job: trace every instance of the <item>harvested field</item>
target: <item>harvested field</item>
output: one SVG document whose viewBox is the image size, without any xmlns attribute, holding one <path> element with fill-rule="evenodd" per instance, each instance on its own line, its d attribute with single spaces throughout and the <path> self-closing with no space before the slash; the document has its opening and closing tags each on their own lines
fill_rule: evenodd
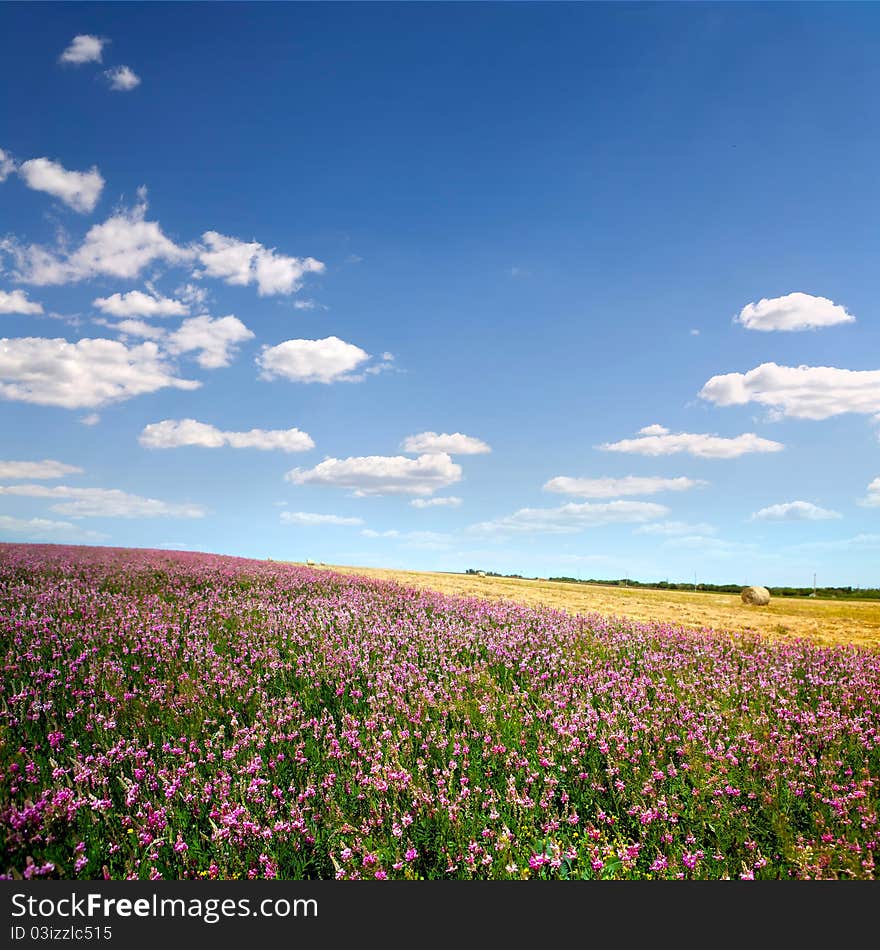
<svg viewBox="0 0 880 950">
<path fill-rule="evenodd" d="M 721 595 L 708 593 L 630 589 L 537 580 L 338 566 L 332 566 L 334 571 L 393 580 L 406 585 L 453 595 L 510 600 L 529 605 L 545 605 L 571 612 L 624 616 L 641 622 L 654 621 L 677 624 L 691 629 L 709 628 L 734 631 L 750 630 L 775 638 L 807 637 L 823 645 L 847 644 L 876 648 L 880 647 L 880 602 L 773 598 L 767 607 L 744 606 L 738 595 Z"/>
</svg>

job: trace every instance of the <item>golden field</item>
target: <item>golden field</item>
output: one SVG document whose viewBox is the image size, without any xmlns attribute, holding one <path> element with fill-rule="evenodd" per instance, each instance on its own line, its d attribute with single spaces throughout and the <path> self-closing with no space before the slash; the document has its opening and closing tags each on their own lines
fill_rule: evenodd
<svg viewBox="0 0 880 950">
<path fill-rule="evenodd" d="M 844 601 L 813 599 L 773 598 L 767 607 L 745 606 L 738 595 L 622 588 L 536 580 L 342 566 L 321 565 L 338 572 L 392 580 L 406 586 L 429 589 L 456 596 L 511 600 L 531 605 L 543 605 L 575 613 L 596 613 L 626 617 L 641 621 L 664 622 L 695 629 L 704 627 L 729 631 L 752 631 L 775 638 L 807 637 L 826 645 L 855 645 L 880 649 L 880 601 Z"/>
</svg>

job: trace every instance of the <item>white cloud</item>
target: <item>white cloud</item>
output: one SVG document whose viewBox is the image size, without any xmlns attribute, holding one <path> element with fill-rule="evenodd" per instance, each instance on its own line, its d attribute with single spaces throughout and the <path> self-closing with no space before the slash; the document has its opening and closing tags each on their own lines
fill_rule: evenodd
<svg viewBox="0 0 880 950">
<path fill-rule="evenodd" d="M 746 373 L 733 373 L 714 376 L 705 384 L 699 394 L 701 398 L 720 406 L 743 405 L 754 402 L 770 407 L 772 416 L 776 418 L 788 417 L 818 420 L 849 412 L 871 414 L 880 414 L 880 370 L 859 371 L 820 366 L 780 366 L 772 362 L 762 364 Z"/>
<path fill-rule="evenodd" d="M 327 338 L 316 340 L 297 339 L 289 340 L 275 346 L 264 346 L 256 361 L 261 370 L 261 378 L 267 380 L 282 377 L 296 382 L 309 383 L 317 382 L 327 384 L 340 381 L 354 381 L 355 377 L 351 376 L 352 371 L 369 359 L 370 355 L 360 348 L 331 335 Z"/>
<path fill-rule="evenodd" d="M 177 265 L 192 259 L 193 252 L 177 245 L 164 235 L 158 222 L 145 220 L 146 204 L 142 201 L 132 209 L 118 211 L 105 221 L 90 228 L 80 246 L 70 253 L 63 245 L 53 250 L 37 244 L 22 245 L 12 238 L 0 243 L 0 248 L 13 256 L 16 266 L 13 276 L 21 282 L 39 285 L 59 285 L 104 276 L 133 280 L 148 266 L 158 261 Z"/>
<path fill-rule="evenodd" d="M 363 519 L 356 517 L 345 517 L 329 514 L 321 514 L 315 513 L 282 511 L 279 519 L 284 523 L 294 524 L 302 526 L 332 525 L 347 526 L 358 526 L 364 524 Z"/>
<path fill-rule="evenodd" d="M 216 318 L 203 315 L 184 320 L 180 328 L 168 337 L 167 346 L 170 352 L 176 355 L 196 351 L 198 364 L 205 369 L 214 369 L 228 366 L 237 353 L 238 344 L 253 338 L 255 334 L 233 315 Z"/>
<path fill-rule="evenodd" d="M 53 460 L 46 459 L 41 461 L 6 461 L 0 460 L 0 479 L 53 479 L 62 477 L 69 474 L 81 474 L 84 469 Z"/>
<path fill-rule="evenodd" d="M 462 469 L 445 453 L 422 455 L 415 459 L 402 456 L 386 457 L 382 456 L 352 457 L 344 459 L 328 458 L 310 470 L 294 469 L 285 474 L 286 479 L 296 484 L 317 484 L 352 489 L 357 496 L 376 495 L 407 495 L 426 496 L 461 480 Z"/>
<path fill-rule="evenodd" d="M 93 322 L 112 330 L 124 337 L 132 336 L 144 339 L 160 340 L 166 333 L 165 328 L 157 327 L 139 319 L 125 319 L 114 323 L 102 318 L 96 318 Z"/>
<path fill-rule="evenodd" d="M 383 531 L 378 531 L 371 529 L 365 529 L 360 532 L 362 536 L 373 539 L 395 539 L 404 546 L 429 550 L 441 550 L 448 547 L 452 540 L 452 536 L 448 534 L 428 531 L 412 531 L 402 532 L 395 529 Z"/>
<path fill-rule="evenodd" d="M 273 430 L 253 429 L 244 432 L 224 431 L 213 426 L 193 419 L 167 420 L 147 425 L 139 437 L 140 445 L 154 449 L 167 449 L 185 446 L 195 446 L 207 448 L 217 448 L 225 445 L 234 448 L 253 448 L 261 450 L 280 450 L 288 453 L 306 451 L 314 448 L 314 442 L 308 434 L 296 428 L 285 430 Z"/>
<path fill-rule="evenodd" d="M 86 213 L 93 211 L 100 197 L 105 181 L 96 167 L 87 172 L 81 172 L 68 170 L 58 163 L 43 157 L 23 162 L 18 168 L 18 172 L 30 189 L 46 193 L 58 198 L 75 211 Z"/>
<path fill-rule="evenodd" d="M 183 300 L 186 306 L 198 313 L 203 313 L 207 312 L 209 295 L 207 289 L 196 284 L 192 283 L 185 283 L 175 289 L 174 293 Z"/>
<path fill-rule="evenodd" d="M 198 258 L 204 270 L 194 275 L 215 277 L 233 285 L 245 285 L 256 283 L 259 296 L 290 294 L 301 288 L 303 277 L 308 273 L 322 273 L 325 269 L 325 264 L 310 257 L 300 258 L 277 254 L 274 249 L 268 249 L 258 242 L 246 242 L 211 231 L 203 233 L 204 246 L 199 249 Z"/>
<path fill-rule="evenodd" d="M 748 453 L 763 453 L 780 451 L 785 447 L 780 443 L 762 438 L 753 433 L 747 433 L 731 438 L 721 437 L 713 434 L 671 433 L 656 424 L 640 430 L 639 437 L 601 445 L 600 450 L 650 456 L 661 456 L 684 452 L 698 458 L 727 459 L 736 458 Z"/>
<path fill-rule="evenodd" d="M 410 506 L 421 509 L 436 507 L 459 507 L 462 503 L 462 498 L 455 496 L 443 496 L 445 497 L 425 498 L 416 498 L 410 501 Z"/>
<path fill-rule="evenodd" d="M 108 297 L 96 298 L 92 304 L 103 313 L 114 317 L 150 317 L 185 316 L 189 314 L 189 308 L 186 303 L 175 299 L 164 297 L 158 294 L 148 294 L 138 290 L 133 290 L 123 294 L 115 293 Z"/>
<path fill-rule="evenodd" d="M 798 500 L 790 502 L 777 504 L 763 508 L 752 514 L 751 519 L 761 521 L 811 521 L 835 519 L 842 517 L 839 513 L 817 506 L 812 503 Z"/>
<path fill-rule="evenodd" d="M 98 407 L 169 387 L 186 390 L 196 390 L 202 383 L 176 377 L 153 341 L 130 347 L 119 341 L 104 339 L 82 339 L 75 343 L 60 339 L 32 338 L 0 339 L 0 398 L 42 405 L 58 406 L 70 409 Z"/>
<path fill-rule="evenodd" d="M 755 545 L 729 541 L 720 538 L 697 535 L 689 535 L 681 537 L 674 537 L 664 542 L 663 547 L 695 552 L 701 556 L 712 557 L 729 557 L 736 556 L 752 558 L 776 557 L 776 555 L 763 552 Z"/>
<path fill-rule="evenodd" d="M 575 478 L 564 476 L 558 476 L 551 479 L 543 486 L 544 490 L 587 498 L 613 498 L 632 495 L 648 495 L 668 491 L 681 491 L 706 485 L 705 481 L 691 479 L 683 476 L 672 478 L 641 476 L 630 476 L 616 478 Z"/>
<path fill-rule="evenodd" d="M 68 47 L 59 55 L 59 62 L 67 64 L 79 65 L 91 62 L 102 62 L 102 49 L 109 41 L 104 38 L 88 34 L 81 34 L 75 36 Z"/>
<path fill-rule="evenodd" d="M 778 298 L 762 299 L 757 303 L 748 303 L 734 320 L 747 329 L 767 332 L 772 331 L 799 331 L 826 327 L 854 322 L 855 318 L 842 306 L 835 304 L 828 298 L 796 292 Z"/>
<path fill-rule="evenodd" d="M 788 547 L 787 551 L 794 553 L 830 552 L 841 551 L 869 551 L 880 550 L 880 534 L 864 533 L 847 538 L 833 540 L 808 542 Z"/>
<path fill-rule="evenodd" d="M 0 290 L 0 314 L 39 314 L 43 313 L 43 308 L 40 303 L 28 300 L 26 292 L 17 289 L 10 292 Z"/>
<path fill-rule="evenodd" d="M 669 508 L 655 503 L 617 500 L 604 503 L 570 503 L 557 508 L 523 508 L 508 516 L 474 525 L 468 531 L 482 535 L 498 535 L 524 533 L 576 533 L 589 528 L 618 523 L 637 523 L 650 521 L 668 514 Z"/>
<path fill-rule="evenodd" d="M 634 534 L 673 537 L 689 535 L 710 535 L 715 533 L 717 529 L 713 525 L 706 523 L 690 523 L 679 521 L 666 521 L 643 525 L 635 529 Z"/>
<path fill-rule="evenodd" d="M 861 499 L 858 503 L 865 507 L 880 507 L 880 477 L 873 479 L 867 487 L 867 494 L 865 498 Z"/>
<path fill-rule="evenodd" d="M 692 328 L 689 332 L 691 336 L 699 336 L 701 332 L 700 329 L 696 328 Z"/>
<path fill-rule="evenodd" d="M 98 413 L 90 413 L 80 418 L 79 421 L 82 425 L 88 426 L 92 426 L 96 425 L 100 422 L 101 418 Z"/>
<path fill-rule="evenodd" d="M 103 540 L 107 538 L 106 534 L 90 530 L 85 530 L 80 527 L 69 522 L 56 521 L 40 518 L 23 519 L 4 515 L 0 515 L 0 535 L 5 534 L 23 535 L 28 538 L 43 540 Z"/>
<path fill-rule="evenodd" d="M 115 91 L 129 91 L 141 84 L 141 79 L 131 68 L 126 65 L 122 65 L 104 72 L 105 79 L 107 79 L 111 89 Z"/>
<path fill-rule="evenodd" d="M 16 169 L 16 163 L 10 154 L 2 149 L 0 149 L 0 183 L 4 182 Z"/>
<path fill-rule="evenodd" d="M 23 484 L 0 486 L 0 495 L 40 498 L 60 501 L 50 506 L 52 511 L 74 517 L 150 518 L 155 517 L 200 518 L 206 513 L 202 506 L 194 504 L 175 504 L 127 493 L 118 489 L 86 488 L 75 488 L 63 485 L 51 487 L 40 485 Z"/>
<path fill-rule="evenodd" d="M 408 453 L 420 454 L 427 453 L 447 453 L 451 455 L 465 455 L 489 453 L 491 449 L 489 445 L 481 440 L 458 432 L 451 434 L 444 433 L 440 434 L 430 431 L 408 436 L 401 445 L 401 450 Z"/>
</svg>

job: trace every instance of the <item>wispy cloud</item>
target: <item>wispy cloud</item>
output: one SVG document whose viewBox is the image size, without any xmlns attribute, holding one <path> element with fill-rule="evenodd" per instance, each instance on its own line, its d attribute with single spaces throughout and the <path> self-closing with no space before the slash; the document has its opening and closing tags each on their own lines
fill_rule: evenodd
<svg viewBox="0 0 880 950">
<path fill-rule="evenodd" d="M 20 461 L 0 460 L 0 479 L 56 479 L 72 474 L 83 474 L 83 469 L 79 467 L 60 462 L 55 460 L 46 459 L 41 461 Z"/>
<path fill-rule="evenodd" d="M 408 503 L 413 507 L 421 509 L 440 507 L 459 507 L 462 503 L 462 498 L 455 496 L 442 496 L 444 497 L 426 498 L 415 498 Z"/>
<path fill-rule="evenodd" d="M 822 508 L 810 502 L 798 500 L 790 502 L 776 504 L 761 509 L 752 514 L 751 519 L 757 521 L 813 521 L 838 519 L 842 516 L 838 512 Z"/>
<path fill-rule="evenodd" d="M 600 450 L 613 452 L 657 456 L 685 453 L 698 458 L 715 459 L 729 459 L 752 453 L 780 452 L 784 447 L 781 443 L 762 438 L 753 433 L 746 433 L 730 438 L 715 435 L 682 432 L 674 433 L 655 423 L 640 430 L 638 437 L 600 445 Z"/>
<path fill-rule="evenodd" d="M 647 495 L 671 491 L 678 492 L 709 484 L 702 480 L 680 476 L 674 478 L 630 475 L 616 478 L 609 477 L 595 478 L 577 478 L 565 476 L 557 476 L 546 482 L 543 488 L 547 491 L 587 498 L 618 498 L 622 496 Z"/>
<path fill-rule="evenodd" d="M 474 534 L 487 536 L 529 533 L 551 533 L 555 534 L 576 533 L 587 529 L 611 524 L 647 522 L 667 515 L 670 509 L 657 503 L 619 500 L 606 503 L 571 503 L 555 508 L 522 508 L 508 516 L 472 525 L 468 530 Z"/>
<path fill-rule="evenodd" d="M 280 522 L 302 526 L 321 526 L 325 525 L 342 526 L 359 526 L 363 524 L 363 519 L 356 517 L 348 517 L 329 514 L 283 511 L 280 515 Z"/>
<path fill-rule="evenodd" d="M 19 535 L 29 539 L 36 540 L 98 541 L 106 539 L 109 535 L 99 532 L 85 529 L 73 523 L 39 518 L 24 519 L 0 514 L 0 536 Z"/>
<path fill-rule="evenodd" d="M 51 506 L 52 511 L 74 517 L 141 518 L 164 517 L 187 518 L 201 518 L 207 513 L 202 505 L 169 503 L 159 500 L 128 493 L 118 489 L 88 488 L 76 488 L 64 485 L 51 487 L 42 485 L 23 484 L 0 486 L 0 495 L 48 499 L 54 502 Z"/>
<path fill-rule="evenodd" d="M 262 450 L 278 450 L 289 453 L 306 451 L 314 448 L 314 442 L 309 434 L 296 428 L 284 430 L 267 430 L 256 428 L 246 431 L 224 431 L 212 425 L 192 419 L 165 420 L 147 425 L 140 434 L 139 441 L 142 446 L 152 449 L 168 449 L 189 446 L 216 448 L 227 446 L 238 449 L 250 448 Z"/>
</svg>

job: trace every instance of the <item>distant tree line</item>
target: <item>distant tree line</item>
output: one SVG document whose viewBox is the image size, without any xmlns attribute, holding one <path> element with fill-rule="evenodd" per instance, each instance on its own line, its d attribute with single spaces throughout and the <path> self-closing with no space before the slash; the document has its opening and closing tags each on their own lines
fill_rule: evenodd
<svg viewBox="0 0 880 950">
<path fill-rule="evenodd" d="M 651 582 L 641 582 L 630 578 L 608 579 L 585 579 L 566 576 L 553 576 L 545 579 L 549 581 L 579 584 L 678 591 L 692 591 L 712 593 L 740 593 L 744 585 L 738 584 L 717 584 L 661 581 Z M 848 586 L 840 587 L 816 587 L 815 598 L 836 599 L 880 599 L 880 588 L 863 588 Z M 767 587 L 773 597 L 811 597 L 814 592 L 812 587 L 781 586 L 783 587 Z M 486 576 L 536 580 L 541 578 L 525 578 L 519 574 L 505 574 L 486 570 L 468 569 L 465 573 L 471 575 L 482 574 Z"/>
</svg>

